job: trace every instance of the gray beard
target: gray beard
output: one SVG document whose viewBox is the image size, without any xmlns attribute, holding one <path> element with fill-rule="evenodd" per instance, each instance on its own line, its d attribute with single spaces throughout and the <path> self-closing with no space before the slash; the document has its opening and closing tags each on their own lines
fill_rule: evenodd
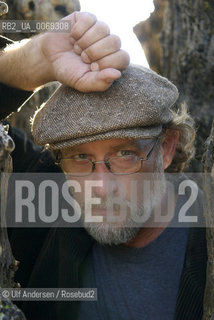
<svg viewBox="0 0 214 320">
<path fill-rule="evenodd" d="M 122 201 L 121 205 L 125 205 L 129 207 L 129 211 L 132 214 L 127 214 L 125 220 L 119 223 L 119 225 L 115 223 L 104 221 L 100 223 L 94 223 L 86 222 L 82 219 L 83 226 L 90 235 L 97 241 L 101 244 L 116 245 L 123 244 L 128 242 L 135 238 L 138 232 L 142 227 L 152 216 L 153 211 L 156 207 L 160 205 L 166 191 L 166 183 L 163 170 L 163 165 L 161 155 L 159 155 L 157 160 L 155 173 L 151 173 L 151 186 L 150 197 L 146 197 L 140 205 L 133 205 L 130 201 L 124 200 Z M 112 200 L 108 198 L 106 202 L 99 205 L 99 209 L 107 209 L 113 206 L 111 201 Z M 134 213 L 134 217 L 139 217 L 139 221 L 137 222 L 132 218 Z M 84 204 L 80 204 L 83 210 Z"/>
</svg>

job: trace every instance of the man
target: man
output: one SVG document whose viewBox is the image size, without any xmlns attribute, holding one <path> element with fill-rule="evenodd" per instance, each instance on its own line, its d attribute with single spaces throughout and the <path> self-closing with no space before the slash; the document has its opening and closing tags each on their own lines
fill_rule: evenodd
<svg viewBox="0 0 214 320">
<path fill-rule="evenodd" d="M 43 310 L 54 316 L 62 314 L 64 319 L 87 319 L 201 319 L 206 263 L 206 249 L 203 229 L 196 228 L 190 231 L 186 228 L 167 228 L 167 223 L 154 226 L 150 223 L 156 210 L 160 207 L 166 209 L 166 185 L 163 177 L 161 181 L 161 188 L 157 188 L 154 180 L 148 198 L 140 193 L 146 190 L 139 183 L 136 192 L 140 200 L 133 204 L 130 197 L 133 179 L 138 182 L 145 179 L 142 173 L 159 173 L 161 178 L 164 171 L 173 172 L 180 172 L 194 153 L 193 141 L 194 131 L 190 117 L 184 112 L 179 116 L 171 111 L 178 96 L 177 90 L 173 84 L 149 70 L 131 65 L 123 74 L 122 78 L 118 80 L 104 93 L 80 93 L 74 89 L 62 86 L 35 115 L 32 128 L 35 141 L 42 145 L 48 144 L 64 172 L 78 181 L 81 187 L 74 195 L 82 210 L 84 229 L 70 228 L 63 232 L 57 230 L 50 235 L 45 252 L 33 272 L 29 283 L 31 287 L 41 286 L 54 287 L 75 287 L 98 288 L 98 302 L 84 302 L 57 303 L 51 308 L 46 305 Z M 87 180 L 102 181 L 93 190 L 93 197 L 101 199 L 101 203 L 92 209 L 92 216 L 104 218 L 93 223 L 86 223 L 89 207 L 85 206 L 87 186 L 83 185 Z M 115 219 L 120 209 L 112 206 L 112 212 L 108 211 L 112 199 L 118 196 L 121 187 L 125 185 L 125 192 L 118 205 L 126 204 L 130 209 L 125 218 L 112 224 L 107 221 L 109 212 Z M 176 219 L 180 209 L 185 202 L 179 198 L 173 203 L 174 216 L 169 223 Z M 141 223 L 135 224 L 131 218 L 130 210 L 135 217 L 142 218 Z M 199 215 L 201 208 L 198 203 L 191 209 Z M 36 305 L 25 308 L 36 311 Z M 110 183 L 112 188 L 108 189 Z"/>
<path fill-rule="evenodd" d="M 71 22 L 71 33 L 46 33 L 7 47 L 5 46 L 13 42 L 4 37 L 0 36 L 0 47 L 6 49 L 0 52 L 0 75 L 1 119 L 5 118 L 9 114 L 14 111 L 31 95 L 33 90 L 47 82 L 57 80 L 86 92 L 93 90 L 106 90 L 114 80 L 121 76 L 120 70 L 126 68 L 129 62 L 129 57 L 127 53 L 120 49 L 120 40 L 116 35 L 111 35 L 108 27 L 105 23 L 98 21 L 95 16 L 89 13 L 75 12 L 64 19 Z M 32 230 L 9 230 L 9 233 L 13 251 L 17 259 L 22 261 L 21 266 L 17 274 L 17 278 L 23 285 L 27 285 L 27 280 L 30 274 L 35 261 L 39 253 L 47 234 L 47 230 L 43 229 L 39 230 L 35 230 L 35 236 L 34 238 Z M 9 132 L 16 144 L 16 148 L 13 154 L 13 166 L 15 172 L 30 171 L 28 172 L 41 171 L 56 171 L 57 169 L 48 153 L 44 152 L 41 158 L 40 154 L 41 148 L 34 146 L 31 142 L 27 140 L 22 131 L 11 128 Z M 26 245 L 31 238 L 33 247 L 27 249 Z M 23 260 L 28 261 L 22 270 Z M 42 167 L 40 160 L 43 161 Z"/>
<path fill-rule="evenodd" d="M 165 79 L 148 70 L 131 66 L 113 86 L 104 93 L 81 93 L 66 87 L 61 87 L 37 114 L 33 124 L 33 132 L 36 142 L 43 145 L 49 144 L 64 172 L 71 174 L 83 185 L 88 176 L 101 180 L 103 184 L 94 189 L 95 195 L 103 200 L 103 204 L 93 212 L 102 216 L 105 221 L 94 225 L 85 224 L 85 228 L 52 229 L 42 247 L 39 257 L 34 260 L 35 264 L 30 266 L 25 257 L 20 265 L 22 272 L 28 270 L 30 279 L 26 285 L 32 287 L 56 287 L 63 288 L 98 287 L 98 302 L 92 302 L 32 303 L 26 303 L 23 307 L 29 319 L 97 319 L 101 318 L 114 319 L 201 319 L 205 271 L 206 267 L 206 253 L 204 233 L 198 229 L 179 229 L 175 231 L 160 224 L 157 228 L 146 228 L 146 224 L 153 215 L 153 211 L 159 204 L 164 205 L 165 192 L 153 189 L 154 198 L 159 197 L 158 202 L 149 200 L 145 211 L 145 197 L 133 209 L 135 216 L 144 217 L 144 224 L 130 225 L 130 219 L 125 220 L 125 224 L 112 228 L 104 219 L 107 218 L 108 196 L 107 188 L 111 178 L 114 184 L 110 196 L 117 195 L 121 184 L 126 186 L 123 202 L 130 206 L 131 176 L 139 177 L 142 172 L 158 172 L 162 174 L 164 170 L 181 171 L 193 153 L 192 138 L 193 130 L 185 113 L 180 117 L 173 114 L 171 108 L 177 98 L 177 89 Z M 83 194 L 74 195 L 84 210 Z M 174 203 L 176 217 L 181 203 Z M 31 159 L 24 165 L 32 170 Z M 117 207 L 113 212 L 113 218 L 117 211 Z M 29 244 L 33 243 L 33 239 L 29 239 Z M 39 165 L 41 170 L 45 163 Z M 22 274 L 21 280 L 26 284 Z"/>
</svg>

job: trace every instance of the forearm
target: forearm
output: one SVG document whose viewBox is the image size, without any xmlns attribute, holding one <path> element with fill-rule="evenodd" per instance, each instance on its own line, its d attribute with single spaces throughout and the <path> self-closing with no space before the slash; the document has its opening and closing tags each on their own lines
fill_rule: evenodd
<svg viewBox="0 0 214 320">
<path fill-rule="evenodd" d="M 105 23 L 97 21 L 96 17 L 89 13 L 75 12 L 61 20 L 70 20 L 71 24 L 71 32 L 64 32 L 60 33 L 48 32 L 14 44 L 7 47 L 0 53 L 0 83 L 16 88 L 27 91 L 31 91 L 49 82 L 57 80 L 63 84 L 71 87 L 83 92 L 99 91 L 103 91 L 110 87 L 113 81 L 117 79 L 121 76 L 121 70 L 123 70 L 129 65 L 129 57 L 127 53 L 120 49 L 121 45 L 120 40 L 117 36 L 109 34 L 109 29 Z"/>
<path fill-rule="evenodd" d="M 51 70 L 49 65 L 42 55 L 41 46 L 42 39 L 43 35 L 39 35 L 30 39 L 26 39 L 20 42 L 7 46 L 4 51 L 1 52 L 0 59 L 0 82 L 4 83 L 4 84 L 24 90 L 31 91 L 40 86 L 46 83 L 54 80 L 50 70 Z"/>
</svg>

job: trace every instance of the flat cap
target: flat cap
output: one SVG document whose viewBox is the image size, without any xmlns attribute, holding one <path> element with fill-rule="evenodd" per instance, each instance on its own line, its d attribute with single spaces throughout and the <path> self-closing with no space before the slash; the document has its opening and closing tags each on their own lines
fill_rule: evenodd
<svg viewBox="0 0 214 320">
<path fill-rule="evenodd" d="M 160 134 L 162 129 L 162 125 L 171 121 L 173 117 L 171 107 L 178 98 L 178 92 L 176 87 L 165 78 L 146 68 L 134 65 L 130 65 L 123 73 L 121 78 L 115 81 L 111 87 L 104 92 L 83 93 L 69 87 L 62 85 L 58 88 L 50 98 L 35 114 L 32 125 L 32 132 L 35 142 L 41 145 L 49 144 L 52 150 L 70 147 L 84 143 L 100 140 L 104 140 L 114 138 L 129 138 L 133 139 L 154 137 Z"/>
</svg>

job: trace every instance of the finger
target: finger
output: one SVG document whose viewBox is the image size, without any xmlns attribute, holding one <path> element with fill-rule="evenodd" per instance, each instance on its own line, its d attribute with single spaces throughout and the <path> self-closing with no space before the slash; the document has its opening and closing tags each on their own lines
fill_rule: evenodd
<svg viewBox="0 0 214 320">
<path fill-rule="evenodd" d="M 110 35 L 93 44 L 82 52 L 81 55 L 82 60 L 86 63 L 90 63 L 94 61 L 99 60 L 106 56 L 111 54 L 119 50 L 121 46 L 121 42 L 119 37 L 115 35 Z"/>
<path fill-rule="evenodd" d="M 128 53 L 127 52 L 123 50 L 120 50 L 99 60 L 95 62 L 91 63 L 91 70 L 93 71 L 104 70 L 102 69 L 112 68 L 120 70 L 123 70 L 127 68 L 130 62 L 130 58 Z"/>
<path fill-rule="evenodd" d="M 99 72 L 98 72 L 96 76 L 99 81 L 104 81 L 108 83 L 112 83 L 115 80 L 119 79 L 121 77 L 121 73 L 120 71 L 113 68 L 107 68 L 109 69 L 105 69 Z"/>
<path fill-rule="evenodd" d="M 89 29 L 95 24 L 97 20 L 96 16 L 90 13 L 84 12 L 76 12 L 74 15 L 74 20 L 76 21 L 72 28 L 71 33 L 71 37 L 72 37 L 76 40 L 80 39 L 88 29 Z"/>
<path fill-rule="evenodd" d="M 87 48 L 98 41 L 102 39 L 110 34 L 110 30 L 107 24 L 103 22 L 99 21 L 98 21 L 76 42 L 74 46 L 74 50 L 77 54 L 81 54 L 82 50 L 86 49 Z"/>
<path fill-rule="evenodd" d="M 72 30 L 76 22 L 77 22 L 76 17 L 78 12 L 74 11 L 76 12 L 73 12 L 73 13 L 66 16 L 61 19 L 60 21 L 65 21 L 63 20 L 68 21 L 70 22 L 71 31 Z"/>
<path fill-rule="evenodd" d="M 113 82 L 115 80 L 121 77 L 121 75 L 120 71 L 114 69 L 108 68 L 110 69 L 106 69 L 99 72 L 88 72 L 81 78 L 75 83 L 74 88 L 80 91 L 85 92 L 103 91 L 109 88 Z"/>
</svg>

